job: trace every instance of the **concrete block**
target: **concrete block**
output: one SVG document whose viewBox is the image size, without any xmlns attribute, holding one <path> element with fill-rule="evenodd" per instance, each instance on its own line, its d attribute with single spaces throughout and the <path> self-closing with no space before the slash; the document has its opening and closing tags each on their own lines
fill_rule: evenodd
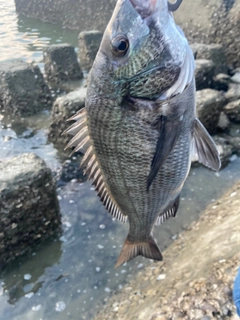
<svg viewBox="0 0 240 320">
<path fill-rule="evenodd" d="M 55 83 L 70 81 L 82 79 L 83 75 L 79 64 L 77 60 L 77 55 L 75 51 L 74 47 L 68 44 L 59 44 L 55 45 L 51 45 L 45 48 L 43 52 L 43 59 L 45 64 L 44 67 L 45 72 L 48 79 L 49 80 Z"/>
<path fill-rule="evenodd" d="M 197 115 L 198 117 L 210 134 L 212 134 L 216 132 L 221 112 L 222 112 L 223 108 L 226 103 L 226 99 L 223 92 L 221 92 L 211 89 L 205 89 L 196 92 L 196 101 Z"/>
<path fill-rule="evenodd" d="M 79 57 L 81 66 L 84 70 L 89 71 L 91 68 L 99 48 L 102 38 L 103 34 L 99 31 L 91 30 L 93 31 L 85 31 L 80 33 L 79 36 Z"/>
<path fill-rule="evenodd" d="M 213 78 L 215 73 L 215 66 L 213 62 L 209 60 L 201 59 L 197 60 L 196 61 L 196 68 L 195 72 L 196 86 L 197 90 L 200 90 L 211 87 L 213 82 Z"/>
<path fill-rule="evenodd" d="M 49 140 L 55 144 L 61 144 L 66 145 L 70 139 L 70 135 L 61 135 L 72 123 L 66 121 L 78 111 L 85 106 L 86 90 L 84 86 L 78 90 L 72 92 L 66 95 L 59 97 L 55 102 L 53 106 L 50 127 L 48 136 Z"/>
<path fill-rule="evenodd" d="M 45 162 L 33 154 L 24 154 L 17 157 L 5 160 L 0 162 L 0 270 L 9 262 L 22 255 L 27 252 L 31 251 L 33 247 L 54 234 L 60 225 L 60 218 L 59 207 L 55 187 L 50 169 L 47 168 Z"/>
<path fill-rule="evenodd" d="M 38 66 L 18 60 L 17 61 L 5 62 L 0 64 L 0 111 L 4 111 L 7 113 L 24 116 L 29 116 L 52 106 L 52 98 L 51 93 Z"/>
</svg>

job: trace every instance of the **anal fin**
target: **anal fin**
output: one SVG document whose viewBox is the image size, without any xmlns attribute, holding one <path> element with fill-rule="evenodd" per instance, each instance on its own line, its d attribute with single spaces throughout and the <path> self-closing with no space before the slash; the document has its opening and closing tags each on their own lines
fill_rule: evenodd
<svg viewBox="0 0 240 320">
<path fill-rule="evenodd" d="M 125 241 L 122 249 L 116 264 L 115 266 L 116 268 L 139 255 L 141 255 L 147 258 L 160 261 L 163 259 L 162 255 L 154 239 L 150 236 L 146 241 L 140 242 L 133 242 L 128 239 L 128 236 Z"/>
<path fill-rule="evenodd" d="M 167 210 L 163 213 L 164 214 L 160 213 L 156 220 L 155 225 L 159 226 L 171 217 L 175 217 L 178 209 L 179 207 L 180 199 L 180 195 L 179 195 L 174 202 L 174 204 L 170 206 L 168 210 Z"/>
<path fill-rule="evenodd" d="M 200 121 L 197 118 L 195 119 L 193 136 L 194 140 L 194 149 L 198 156 L 198 161 L 207 167 L 212 169 L 213 170 L 217 171 L 221 168 L 221 163 L 218 151 L 214 141 L 213 140 L 205 128 Z"/>
</svg>

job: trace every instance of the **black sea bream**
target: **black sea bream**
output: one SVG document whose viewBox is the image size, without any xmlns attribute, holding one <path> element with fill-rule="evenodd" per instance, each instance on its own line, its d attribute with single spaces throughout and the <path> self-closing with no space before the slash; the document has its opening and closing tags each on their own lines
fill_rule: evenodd
<svg viewBox="0 0 240 320">
<path fill-rule="evenodd" d="M 117 267 L 138 255 L 157 260 L 162 260 L 162 255 L 152 235 L 154 225 L 158 225 L 171 216 L 175 216 L 178 209 L 181 190 L 189 172 L 192 154 L 197 152 L 199 161 L 214 170 L 220 169 L 220 160 L 215 144 L 203 126 L 196 117 L 195 100 L 194 57 L 182 30 L 175 24 L 172 13 L 179 5 L 179 1 L 175 4 L 170 4 L 165 0 L 118 0 L 115 10 L 105 32 L 89 77 L 85 108 L 70 119 L 77 121 L 65 132 L 75 135 L 67 147 L 75 147 L 75 151 L 86 150 L 82 163 L 93 182 L 100 199 L 111 214 L 120 221 L 129 222 L 129 232 L 116 265 Z"/>
</svg>

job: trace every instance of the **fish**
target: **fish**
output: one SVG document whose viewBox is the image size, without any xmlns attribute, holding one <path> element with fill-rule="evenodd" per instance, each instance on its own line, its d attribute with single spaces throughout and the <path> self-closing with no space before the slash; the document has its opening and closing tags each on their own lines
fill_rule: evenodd
<svg viewBox="0 0 240 320">
<path fill-rule="evenodd" d="M 166 220 L 177 215 L 181 191 L 190 169 L 193 154 L 197 154 L 199 162 L 215 171 L 219 170 L 221 163 L 215 143 L 197 117 L 196 112 L 194 71 L 195 67 L 194 57 L 183 31 L 175 24 L 172 12 L 178 8 L 182 0 L 170 3 L 166 0 L 118 0 L 110 21 L 105 31 L 97 54 L 88 78 L 88 82 L 85 107 L 69 119 L 76 121 L 64 132 L 73 135 L 66 148 L 74 148 L 73 152 L 82 151 L 84 155 L 81 164 L 105 207 L 114 218 L 124 223 L 129 222 L 129 231 L 116 264 L 116 268 L 139 255 L 151 259 L 160 261 L 164 258 L 153 236 L 154 225 L 160 225 Z"/>
</svg>

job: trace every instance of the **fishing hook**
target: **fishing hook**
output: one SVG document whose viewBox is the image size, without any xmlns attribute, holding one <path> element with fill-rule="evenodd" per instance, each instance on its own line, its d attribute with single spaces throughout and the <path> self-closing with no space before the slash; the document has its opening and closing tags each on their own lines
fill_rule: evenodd
<svg viewBox="0 0 240 320">
<path fill-rule="evenodd" d="M 182 0 L 176 0 L 174 3 L 168 2 L 168 10 L 172 12 L 174 12 L 178 9 L 182 2 Z"/>
</svg>

